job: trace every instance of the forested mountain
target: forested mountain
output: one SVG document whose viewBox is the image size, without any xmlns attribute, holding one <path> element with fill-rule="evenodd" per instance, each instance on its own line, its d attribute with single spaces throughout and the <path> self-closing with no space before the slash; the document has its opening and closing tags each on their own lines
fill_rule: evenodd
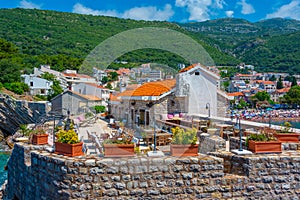
<svg viewBox="0 0 300 200">
<path fill-rule="evenodd" d="M 217 65 L 236 65 L 242 62 L 253 65 L 260 71 L 282 71 L 300 73 L 299 36 L 300 22 L 295 20 L 273 19 L 253 23 L 240 19 L 221 19 L 195 23 L 178 24 L 166 22 L 148 21 L 140 21 L 110 17 L 96 16 L 31 9 L 0 9 L 0 52 L 0 82 L 10 80 L 17 81 L 18 77 L 13 76 L 24 72 L 29 73 L 33 68 L 43 64 L 50 64 L 53 69 L 61 71 L 67 68 L 72 69 L 78 69 L 82 62 L 92 49 L 106 39 L 118 33 L 135 28 L 146 27 L 158 27 L 169 28 L 184 33 L 198 41 L 209 53 Z M 150 49 L 144 49 L 131 52 L 117 59 L 130 62 L 124 67 L 133 67 L 143 63 L 152 62 L 164 64 L 176 68 L 179 63 L 191 64 L 182 58 L 172 53 L 166 51 Z M 119 67 L 121 63 L 112 63 L 110 67 Z M 8 72 L 16 72 L 8 78 Z M 10 45 L 9 53 L 7 48 L 1 48 Z"/>
<path fill-rule="evenodd" d="M 207 44 L 200 39 L 203 37 L 194 36 L 174 23 L 162 22 L 140 21 L 110 17 L 85 15 L 52 11 L 29 9 L 0 9 L 0 37 L 14 44 L 18 49 L 19 56 L 22 61 L 20 64 L 26 68 L 31 68 L 40 64 L 50 64 L 55 69 L 60 71 L 66 68 L 78 69 L 81 63 L 91 50 L 104 40 L 116 34 L 126 30 L 142 27 L 161 27 L 168 28 L 188 34 L 199 42 L 205 48 L 215 61 L 217 65 L 234 65 L 241 62 L 237 59 L 221 52 L 214 47 Z M 167 51 L 148 49 L 139 50 L 123 55 L 119 60 L 131 62 L 126 67 L 131 67 L 142 63 L 153 62 L 165 64 L 175 68 L 180 63 L 190 64 L 182 58 Z M 114 62 L 111 67 L 117 67 Z"/>
<path fill-rule="evenodd" d="M 180 26 L 189 31 L 193 32 L 197 35 L 203 35 L 208 36 L 203 38 L 204 41 L 224 52 L 228 53 L 232 55 L 246 63 L 254 65 L 258 71 L 282 71 L 294 73 L 300 73 L 300 45 L 299 41 L 300 29 L 300 21 L 289 19 L 276 18 L 272 19 L 264 20 L 254 23 L 241 19 L 226 18 L 224 19 L 211 20 L 203 22 L 180 24 Z"/>
</svg>

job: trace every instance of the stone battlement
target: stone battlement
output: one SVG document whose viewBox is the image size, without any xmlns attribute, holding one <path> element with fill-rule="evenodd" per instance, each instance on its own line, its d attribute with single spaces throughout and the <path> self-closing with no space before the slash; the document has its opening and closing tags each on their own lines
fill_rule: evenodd
<svg viewBox="0 0 300 200">
<path fill-rule="evenodd" d="M 196 157 L 171 157 L 153 158 L 143 157 L 121 158 L 104 158 L 89 156 L 84 156 L 72 158 L 46 152 L 42 146 L 19 143 L 15 146 L 8 164 L 8 182 L 5 190 L 4 199 L 104 199 L 112 198 L 119 199 L 194 199 L 198 198 L 217 199 L 230 199 L 234 198 L 243 199 L 274 198 L 274 199 L 295 197 L 297 199 L 300 194 L 300 154 L 296 152 L 290 153 L 254 156 L 237 156 L 227 152 L 217 152 L 212 155 L 201 154 Z"/>
</svg>

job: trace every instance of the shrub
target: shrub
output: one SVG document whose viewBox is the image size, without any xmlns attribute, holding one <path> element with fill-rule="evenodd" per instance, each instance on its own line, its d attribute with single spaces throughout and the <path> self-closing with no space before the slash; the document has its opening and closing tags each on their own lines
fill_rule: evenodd
<svg viewBox="0 0 300 200">
<path fill-rule="evenodd" d="M 172 128 L 172 134 L 173 132 L 172 140 L 172 144 L 184 144 L 182 145 L 191 144 L 196 144 L 197 140 L 197 139 L 196 135 L 197 131 L 195 128 L 191 129 L 187 129 L 186 132 L 184 129 L 177 127 L 176 128 Z"/>
<path fill-rule="evenodd" d="M 250 134 L 246 139 L 246 146 L 248 146 L 249 142 L 249 140 L 258 141 L 264 142 L 269 141 L 274 141 L 278 140 L 272 135 L 274 134 L 263 133 L 261 134 Z"/>
<path fill-rule="evenodd" d="M 81 142 L 79 141 L 78 136 L 74 130 L 71 129 L 67 131 L 65 130 L 60 130 L 57 134 L 58 139 L 57 141 L 61 143 L 74 144 Z"/>
</svg>

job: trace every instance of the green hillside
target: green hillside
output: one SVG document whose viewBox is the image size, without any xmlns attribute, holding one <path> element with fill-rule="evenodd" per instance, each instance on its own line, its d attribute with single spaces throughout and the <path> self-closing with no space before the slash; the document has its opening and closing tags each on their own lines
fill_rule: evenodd
<svg viewBox="0 0 300 200">
<path fill-rule="evenodd" d="M 180 24 L 180 26 L 189 31 L 194 32 L 195 35 L 206 35 L 205 42 L 209 43 L 213 41 L 215 47 L 222 51 L 232 55 L 246 63 L 254 65 L 258 71 L 276 71 L 296 73 L 300 73 L 300 56 L 299 45 L 300 21 L 289 19 L 284 19 L 278 18 L 265 20 L 254 23 L 241 19 L 225 18 L 227 19 L 222 19 L 212 20 L 204 22 L 194 23 Z"/>
<path fill-rule="evenodd" d="M 116 34 L 126 30 L 142 27 L 161 27 L 168 28 L 188 34 L 199 42 L 208 52 L 215 61 L 217 65 L 234 65 L 240 62 L 238 59 L 223 53 L 206 43 L 198 36 L 194 36 L 177 25 L 169 22 L 157 22 L 139 21 L 109 17 L 85 15 L 52 11 L 25 9 L 0 9 L 0 37 L 14 44 L 19 50 L 18 56 L 22 66 L 29 69 L 37 66 L 41 64 L 50 64 L 52 68 L 61 71 L 67 68 L 77 69 L 91 50 L 104 40 Z M 180 63 L 190 64 L 182 58 L 167 51 L 149 49 L 135 51 L 124 55 L 118 60 L 131 62 L 126 67 L 135 66 L 140 63 L 153 62 L 165 64 L 175 68 Z M 119 64 L 113 63 L 111 67 L 118 67 Z"/>
</svg>

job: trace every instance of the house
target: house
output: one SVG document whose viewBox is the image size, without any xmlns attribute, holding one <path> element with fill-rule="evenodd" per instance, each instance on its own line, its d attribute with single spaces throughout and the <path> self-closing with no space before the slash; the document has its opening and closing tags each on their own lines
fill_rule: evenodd
<svg viewBox="0 0 300 200">
<path fill-rule="evenodd" d="M 278 89 L 276 91 L 270 94 L 271 101 L 272 99 L 274 102 L 278 102 L 280 101 L 280 97 L 281 99 L 290 89 L 290 87 L 286 88 Z"/>
<path fill-rule="evenodd" d="M 97 83 L 95 78 L 89 76 L 84 74 L 79 74 L 75 71 L 77 70 L 67 70 L 62 73 L 62 77 L 63 81 L 67 83 L 68 87 L 68 89 L 72 90 L 72 87 L 77 84 L 82 83 L 91 83 L 95 84 Z"/>
<path fill-rule="evenodd" d="M 100 85 L 93 83 L 80 83 L 73 86 L 72 91 L 73 91 L 79 94 L 86 95 L 95 96 L 102 100 L 101 105 L 107 106 L 108 101 L 110 96 L 110 93 L 114 91 L 106 88 L 101 85 Z"/>
<path fill-rule="evenodd" d="M 245 96 L 244 93 L 240 92 L 234 92 L 232 93 L 227 93 L 227 95 L 228 95 L 230 100 L 234 100 L 237 101 L 244 97 Z"/>
<path fill-rule="evenodd" d="M 180 103 L 181 101 L 181 106 L 188 114 L 193 115 L 199 115 L 197 114 L 207 115 L 209 108 L 211 116 L 224 116 L 226 111 L 224 110 L 227 106 L 219 102 L 223 101 L 227 105 L 227 100 L 226 94 L 223 94 L 220 89 L 220 76 L 209 68 L 197 63 L 180 70 L 176 77 L 176 88 L 175 95 Z"/>
<path fill-rule="evenodd" d="M 54 111 L 65 115 L 67 114 L 67 110 L 69 110 L 71 115 L 77 115 L 89 112 L 90 108 L 97 105 L 101 105 L 102 100 L 98 97 L 94 95 L 85 95 L 72 91 L 68 90 L 59 95 L 55 97 L 51 100 L 52 106 L 52 111 Z"/>
<path fill-rule="evenodd" d="M 111 109 L 111 114 L 120 120 L 126 121 L 129 127 L 144 125 L 142 126 L 148 126 L 154 123 L 154 118 L 157 119 L 162 116 L 166 116 L 169 112 L 180 111 L 180 104 L 176 100 L 174 93 L 173 94 L 176 84 L 175 78 L 170 80 L 166 80 L 146 83 L 134 89 L 132 88 L 125 91 L 116 95 L 112 95 L 110 102 Z"/>
<path fill-rule="evenodd" d="M 25 74 L 20 76 L 23 78 L 24 83 L 28 85 L 30 89 L 30 95 L 39 95 L 46 96 L 50 94 L 52 89 L 51 87 L 53 84 L 53 82 L 42 78 L 37 77 L 33 75 L 27 75 Z"/>
<path fill-rule="evenodd" d="M 249 88 L 246 84 L 244 80 L 231 80 L 229 85 L 228 88 L 228 92 L 230 93 L 237 92 L 241 92 L 245 90 L 249 90 Z"/>
<path fill-rule="evenodd" d="M 265 91 L 269 93 L 275 92 L 276 90 L 276 84 L 272 81 L 260 81 L 259 84 L 259 88 L 260 88 Z"/>
<path fill-rule="evenodd" d="M 93 70 L 93 77 L 96 78 L 97 81 L 100 81 L 104 78 L 102 77 L 107 77 L 107 72 L 104 70 L 98 69 L 94 67 Z"/>
<path fill-rule="evenodd" d="M 40 68 L 34 68 L 34 75 L 36 76 L 40 76 L 42 74 L 47 73 L 52 74 L 56 77 L 60 77 L 61 75 L 61 73 L 57 71 L 51 69 L 50 65 L 41 65 Z"/>
</svg>

